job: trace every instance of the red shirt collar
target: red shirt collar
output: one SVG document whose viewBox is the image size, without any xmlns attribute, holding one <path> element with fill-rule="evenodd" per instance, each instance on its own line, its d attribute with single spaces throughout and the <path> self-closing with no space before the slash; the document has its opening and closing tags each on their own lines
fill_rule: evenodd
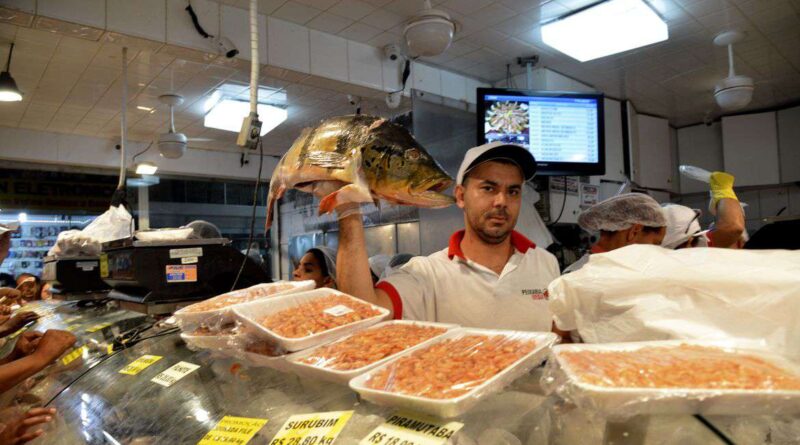
<svg viewBox="0 0 800 445">
<path fill-rule="evenodd" d="M 465 234 L 465 230 L 461 230 L 452 234 L 449 241 L 448 254 L 448 258 L 458 257 L 464 260 L 467 260 L 463 253 L 460 246 Z M 515 231 L 512 231 L 511 235 L 511 243 L 515 249 L 524 254 L 530 249 L 536 248 L 536 244 L 531 241 L 523 235 Z"/>
<path fill-rule="evenodd" d="M 592 253 L 604 253 L 608 252 L 604 249 L 595 244 L 596 245 L 591 246 L 590 251 Z"/>
</svg>

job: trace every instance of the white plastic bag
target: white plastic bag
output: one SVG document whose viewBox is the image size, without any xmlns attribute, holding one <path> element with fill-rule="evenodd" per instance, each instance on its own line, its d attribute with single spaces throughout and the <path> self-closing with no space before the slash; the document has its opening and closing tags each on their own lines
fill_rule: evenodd
<svg viewBox="0 0 800 445">
<path fill-rule="evenodd" d="M 117 207 L 112 206 L 105 212 L 96 218 L 82 230 L 70 230 L 59 233 L 56 243 L 47 254 L 58 257 L 84 255 L 99 255 L 102 243 L 128 237 L 133 233 L 133 222 L 132 215 L 121 205 Z"/>
<path fill-rule="evenodd" d="M 682 249 L 675 251 L 647 245 L 634 245 L 603 254 L 592 254 L 586 267 L 551 282 L 549 287 L 550 305 L 558 327 L 564 330 L 577 330 L 585 343 L 600 343 L 678 339 L 736 339 L 752 341 L 790 357 L 800 358 L 800 252 L 777 250 L 761 250 L 757 251 L 705 248 Z"/>
</svg>

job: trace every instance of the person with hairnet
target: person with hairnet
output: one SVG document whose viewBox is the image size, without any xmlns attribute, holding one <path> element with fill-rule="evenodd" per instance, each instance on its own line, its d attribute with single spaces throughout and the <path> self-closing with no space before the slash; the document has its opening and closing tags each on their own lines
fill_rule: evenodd
<svg viewBox="0 0 800 445">
<path fill-rule="evenodd" d="M 742 248 L 747 239 L 747 235 L 744 225 L 744 212 L 740 203 L 733 190 L 734 176 L 724 172 L 713 172 L 710 177 L 711 199 L 709 207 L 711 214 L 715 216 L 715 221 L 708 230 L 702 231 L 699 220 L 702 211 L 677 204 L 666 204 L 663 209 L 667 224 L 667 232 L 661 245 L 670 249 L 677 249 L 691 247 L 705 247 Z"/>
<path fill-rule="evenodd" d="M 581 228 L 589 232 L 599 233 L 599 240 L 591 248 L 590 252 L 565 269 L 564 273 L 574 272 L 582 267 L 588 262 L 590 253 L 603 253 L 634 244 L 647 244 L 660 245 L 666 233 L 667 221 L 658 202 L 650 196 L 640 193 L 627 193 L 604 200 L 581 213 L 578 218 L 578 223 Z"/>
<path fill-rule="evenodd" d="M 336 288 L 336 252 L 328 247 L 318 246 L 308 250 L 299 261 L 293 272 L 293 281 L 313 280 L 316 283 L 315 288 L 321 288 L 325 287 L 332 288 Z"/>
</svg>

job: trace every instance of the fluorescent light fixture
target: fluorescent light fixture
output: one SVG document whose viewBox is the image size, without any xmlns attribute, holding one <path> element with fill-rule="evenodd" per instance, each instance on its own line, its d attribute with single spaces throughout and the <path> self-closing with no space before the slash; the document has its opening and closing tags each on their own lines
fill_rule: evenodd
<svg viewBox="0 0 800 445">
<path fill-rule="evenodd" d="M 136 164 L 136 174 L 145 175 L 151 175 L 155 174 L 158 168 L 154 163 L 150 162 L 142 162 Z"/>
<path fill-rule="evenodd" d="M 137 109 L 140 110 L 150 112 L 154 109 L 151 107 L 141 106 L 137 106 Z"/>
<path fill-rule="evenodd" d="M 573 58 L 583 62 L 663 41 L 668 39 L 668 26 L 655 11 L 643 0 L 609 0 L 546 24 L 542 26 L 542 38 L 544 43 Z"/>
<path fill-rule="evenodd" d="M 249 103 L 247 102 L 229 99 L 223 99 L 213 106 L 213 107 L 206 115 L 204 121 L 204 126 L 208 128 L 214 128 L 238 133 L 241 129 L 242 123 L 244 118 L 249 115 Z M 275 128 L 287 119 L 288 115 L 287 110 L 283 108 L 271 105 L 263 104 L 257 104 L 258 117 L 262 124 L 260 135 L 262 136 Z"/>
</svg>

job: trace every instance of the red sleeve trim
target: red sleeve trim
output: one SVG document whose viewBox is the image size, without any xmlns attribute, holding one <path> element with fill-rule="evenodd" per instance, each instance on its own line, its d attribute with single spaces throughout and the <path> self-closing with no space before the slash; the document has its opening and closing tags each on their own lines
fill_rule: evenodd
<svg viewBox="0 0 800 445">
<path fill-rule="evenodd" d="M 393 316 L 396 321 L 402 319 L 402 313 L 403 307 L 402 300 L 398 292 L 395 287 L 388 282 L 383 281 L 376 284 L 376 289 L 379 289 L 385 292 L 389 297 L 392 303 L 393 311 Z"/>
</svg>

